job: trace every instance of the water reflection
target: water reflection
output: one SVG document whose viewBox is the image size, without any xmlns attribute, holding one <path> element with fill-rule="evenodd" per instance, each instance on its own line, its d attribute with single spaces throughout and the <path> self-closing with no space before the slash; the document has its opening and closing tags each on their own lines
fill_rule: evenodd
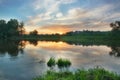
<svg viewBox="0 0 120 80">
<path fill-rule="evenodd" d="M 116 43 L 110 42 L 112 43 L 98 43 L 97 41 L 97 43 L 94 41 L 90 42 L 65 42 L 71 45 L 81 46 L 79 45 L 86 46 L 100 46 L 104 45 L 111 48 L 111 51 L 109 53 L 110 56 L 120 57 L 120 45 Z"/>
<path fill-rule="evenodd" d="M 29 43 L 34 45 L 35 46 L 39 45 L 38 44 L 38 40 L 29 40 Z"/>
<path fill-rule="evenodd" d="M 103 44 L 98 44 L 91 42 L 93 43 L 89 42 L 83 43 L 78 42 L 80 43 L 76 42 L 66 42 L 58 41 L 60 42 L 44 41 L 33 40 L 25 41 L 2 41 L 4 40 L 0 41 L 0 56 L 4 56 L 5 54 L 9 54 L 11 57 L 18 56 L 18 54 L 20 54 L 24 53 L 24 50 L 25 46 L 30 44 L 34 46 L 39 48 L 43 48 L 49 50 L 63 50 L 68 49 L 74 52 L 81 52 L 77 50 L 76 49 L 75 45 L 76 46 L 81 46 L 83 47 L 92 46 L 90 47 L 95 46 L 101 46 L 99 45 L 103 46 Z M 120 57 L 120 46 L 119 48 L 118 44 L 113 44 L 117 46 L 113 46 L 110 44 L 106 44 L 108 45 L 104 45 L 111 48 L 111 51 L 109 53 L 110 56 Z"/>
<path fill-rule="evenodd" d="M 99 41 L 92 40 L 88 41 L 77 41 L 79 42 L 75 41 L 70 41 L 64 42 L 70 44 L 70 45 L 74 45 L 78 46 L 76 45 L 80 46 L 78 45 L 87 46 L 95 46 L 93 45 L 97 46 L 106 45 L 104 46 L 113 47 L 111 46 L 119 47 L 120 45 L 117 41 L 115 42 L 116 41 L 111 42 L 107 42 Z"/>
<path fill-rule="evenodd" d="M 111 51 L 112 50 L 109 54 L 110 54 L 110 56 L 120 57 L 120 47 L 111 47 Z"/>
<path fill-rule="evenodd" d="M 38 59 L 38 55 L 42 56 L 39 58 L 44 58 L 47 62 L 50 57 L 55 57 L 57 61 L 58 58 L 66 58 L 70 60 L 71 60 L 72 64 L 72 67 L 79 68 L 92 68 L 99 65 L 108 69 L 110 69 L 117 72 L 120 72 L 120 70 L 117 70 L 118 67 L 120 67 L 119 60 L 120 62 L 120 59 L 115 57 L 119 57 L 118 56 L 114 56 L 114 57 L 109 56 L 109 54 L 112 50 L 110 46 L 102 45 L 96 46 L 95 44 L 91 46 L 92 45 L 84 46 L 80 44 L 82 43 L 79 43 L 80 45 L 77 44 L 77 47 L 75 44 L 71 45 L 67 43 L 63 42 L 59 41 L 61 42 L 53 42 L 39 41 L 37 46 L 33 46 L 29 44 L 26 47 L 30 55 L 35 58 L 37 57 Z M 114 47 L 119 47 L 117 46 L 116 46 Z"/>
<path fill-rule="evenodd" d="M 22 53 L 20 54 L 24 53 L 25 43 L 22 41 L 0 41 L 0 55 L 2 55 L 9 54 L 11 57 L 18 56 L 19 53 Z"/>
<path fill-rule="evenodd" d="M 74 43 L 58 41 L 60 42 L 39 41 L 35 40 L 26 41 L 22 40 L 24 41 L 0 41 L 0 80 L 32 80 L 33 77 L 41 75 L 48 69 L 46 63 L 50 57 L 55 57 L 56 59 L 61 58 L 69 59 L 72 63 L 72 70 L 78 68 L 92 68 L 97 65 L 101 65 L 103 67 L 119 73 L 120 73 L 120 68 L 119 70 L 120 64 L 119 65 L 120 59 L 115 57 L 118 57 L 120 57 L 120 46 L 117 44 L 114 45 L 114 46 L 110 44 L 105 45 L 101 43 L 102 44 L 90 43 L 92 44 L 85 42 L 87 43 L 79 43 L 76 42 Z M 19 58 L 17 58 L 13 60 L 10 59 L 14 57 L 16 57 L 15 56 Z M 110 57 L 113 56 L 115 56 L 114 57 Z"/>
</svg>

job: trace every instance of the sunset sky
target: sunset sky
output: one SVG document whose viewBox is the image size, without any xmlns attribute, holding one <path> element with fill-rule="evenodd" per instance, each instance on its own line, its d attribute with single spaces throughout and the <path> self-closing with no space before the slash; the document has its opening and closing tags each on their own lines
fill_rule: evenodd
<svg viewBox="0 0 120 80">
<path fill-rule="evenodd" d="M 69 31 L 82 30 L 86 30 L 103 31 L 107 31 L 112 29 L 109 27 L 109 23 L 113 22 L 117 20 L 120 20 L 120 0 L 0 0 L 0 19 L 3 19 L 8 20 L 12 18 L 19 19 L 17 20 L 22 21 L 25 23 L 25 27 L 27 31 L 31 31 L 35 29 L 36 29 L 40 32 L 38 33 L 59 33 L 61 34 Z"/>
</svg>

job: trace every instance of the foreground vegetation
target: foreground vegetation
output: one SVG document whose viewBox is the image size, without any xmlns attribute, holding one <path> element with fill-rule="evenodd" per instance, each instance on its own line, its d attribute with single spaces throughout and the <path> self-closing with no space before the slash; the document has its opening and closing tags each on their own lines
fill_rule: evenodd
<svg viewBox="0 0 120 80">
<path fill-rule="evenodd" d="M 103 68 L 97 67 L 93 69 L 89 69 L 87 70 L 83 69 L 79 69 L 73 73 L 74 72 L 70 72 L 69 69 L 66 68 L 68 68 L 71 66 L 71 62 L 67 59 L 63 59 L 61 58 L 57 60 L 57 63 L 55 60 L 55 58 L 50 58 L 48 62 L 47 63 L 48 67 L 52 67 L 52 68 L 56 65 L 54 64 L 58 64 L 57 65 L 60 70 L 58 72 L 53 69 L 47 71 L 44 75 L 33 79 L 34 80 L 120 80 L 120 75 L 115 74 L 117 73 L 110 72 L 106 70 Z M 62 68 L 65 68 L 67 69 L 63 71 Z"/>
<path fill-rule="evenodd" d="M 58 61 L 55 61 L 55 58 L 51 57 L 47 63 L 47 66 L 51 68 L 54 68 L 56 64 L 61 71 L 63 67 L 64 68 L 68 69 L 71 65 L 71 64 L 70 60 L 66 59 L 61 59 L 63 58 L 58 59 Z"/>
<path fill-rule="evenodd" d="M 95 69 L 90 69 L 86 70 L 82 69 L 83 70 L 78 70 L 74 73 L 69 71 L 62 72 L 50 71 L 46 71 L 48 72 L 44 75 L 40 77 L 38 77 L 32 80 L 120 80 L 120 75 L 115 74 L 117 73 L 110 72 L 102 68 L 93 68 Z"/>
</svg>

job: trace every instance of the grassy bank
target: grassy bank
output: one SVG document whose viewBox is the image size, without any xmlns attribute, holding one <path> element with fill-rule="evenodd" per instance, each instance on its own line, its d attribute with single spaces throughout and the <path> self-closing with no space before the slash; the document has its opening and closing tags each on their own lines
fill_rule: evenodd
<svg viewBox="0 0 120 80">
<path fill-rule="evenodd" d="M 24 35 L 20 36 L 14 36 L 9 39 L 14 40 L 25 40 L 29 41 L 30 40 L 43 41 L 59 41 L 60 40 L 60 36 L 58 35 Z"/>
<path fill-rule="evenodd" d="M 119 46 L 120 42 L 120 35 L 119 37 L 120 32 L 109 32 L 111 31 L 105 32 L 95 32 L 89 31 L 86 31 L 82 32 L 71 32 L 61 35 L 57 34 L 53 34 L 49 35 L 48 34 L 44 35 L 28 35 L 14 36 L 9 38 L 12 40 L 24 40 L 31 41 L 29 40 L 36 41 L 57 41 L 55 42 L 62 41 L 70 44 L 83 45 L 87 45 L 85 46 L 90 45 L 100 45 L 115 46 Z"/>
<path fill-rule="evenodd" d="M 92 32 L 88 31 L 86 32 L 70 32 L 66 34 L 61 36 L 61 40 L 70 44 L 83 45 L 87 45 L 85 46 L 90 45 L 100 45 L 115 46 L 119 46 L 120 42 L 120 35 L 119 37 L 120 32 L 109 32 L 111 31 L 107 32 Z"/>
<path fill-rule="evenodd" d="M 83 36 L 85 37 L 77 36 L 62 36 L 61 39 L 61 41 L 65 42 L 69 44 L 80 45 L 88 46 L 89 45 L 99 45 L 97 46 L 101 45 L 114 46 L 120 46 L 119 43 L 120 45 L 120 39 L 116 37 L 117 38 L 112 39 L 114 38 L 111 38 L 107 37 L 109 38 L 103 37 L 105 38 L 101 37 L 102 38 L 98 37 L 100 38 L 94 36 L 88 37 L 90 36 Z"/>
<path fill-rule="evenodd" d="M 68 71 L 62 72 L 49 71 L 48 70 L 46 74 L 40 77 L 38 77 L 32 80 L 120 80 L 120 75 L 115 74 L 117 73 L 110 72 L 102 68 L 93 68 L 95 69 L 83 70 L 78 70 L 74 73 Z"/>
</svg>

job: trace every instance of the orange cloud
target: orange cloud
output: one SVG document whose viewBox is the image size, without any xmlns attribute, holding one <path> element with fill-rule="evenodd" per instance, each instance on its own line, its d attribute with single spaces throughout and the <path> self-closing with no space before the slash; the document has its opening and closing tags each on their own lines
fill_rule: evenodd
<svg viewBox="0 0 120 80">
<path fill-rule="evenodd" d="M 63 34 L 70 31 L 81 31 L 85 30 L 100 31 L 107 31 L 112 29 L 109 27 L 109 22 L 94 21 L 90 21 L 90 22 L 81 23 L 68 25 L 55 25 L 41 26 L 42 27 L 36 26 L 32 26 L 30 27 L 29 25 L 29 29 L 27 26 L 26 29 L 28 31 L 33 31 L 35 28 L 39 33 L 40 34 L 54 34 L 58 33 L 59 34 Z"/>
<path fill-rule="evenodd" d="M 51 25 L 49 26 L 45 26 L 37 29 L 39 32 L 39 34 L 56 34 L 54 33 L 63 34 L 67 32 L 72 30 L 68 28 L 70 27 L 67 27 L 67 25 Z"/>
</svg>

